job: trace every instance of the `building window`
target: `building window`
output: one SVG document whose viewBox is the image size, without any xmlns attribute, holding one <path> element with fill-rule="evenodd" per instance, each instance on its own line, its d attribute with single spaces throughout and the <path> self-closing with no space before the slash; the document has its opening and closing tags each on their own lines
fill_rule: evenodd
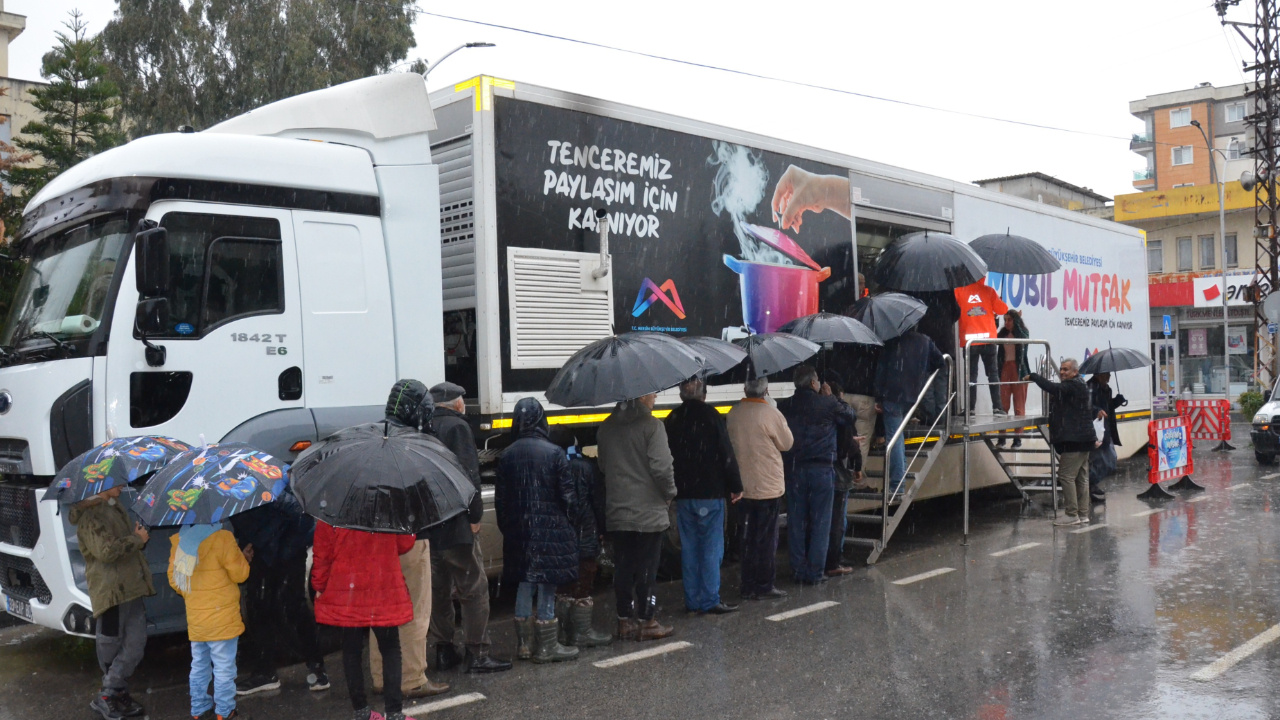
<svg viewBox="0 0 1280 720">
<path fill-rule="evenodd" d="M 1234 102 L 1226 105 L 1225 112 L 1226 122 L 1240 122 L 1244 120 L 1246 112 L 1246 104 L 1243 102 Z"/>
<path fill-rule="evenodd" d="M 1191 108 L 1178 108 L 1170 111 L 1170 128 L 1189 126 L 1191 121 Z"/>
<path fill-rule="evenodd" d="M 1193 146 L 1179 146 L 1172 148 L 1172 164 L 1175 166 L 1191 164 L 1193 161 Z"/>
<path fill-rule="evenodd" d="M 1227 146 L 1226 155 L 1228 160 L 1237 160 L 1241 158 L 1242 143 L 1233 137 Z"/>
<path fill-rule="evenodd" d="M 1188 272 L 1193 269 L 1192 254 L 1192 237 L 1181 237 L 1177 239 L 1177 271 L 1182 272 Z"/>
<path fill-rule="evenodd" d="M 1215 242 L 1215 236 L 1211 235 L 1201 235 L 1199 239 L 1200 263 L 1201 269 L 1212 269 L 1216 267 L 1214 250 Z"/>
<path fill-rule="evenodd" d="M 1163 273 L 1163 264 L 1162 241 L 1156 240 L 1152 241 L 1150 239 L 1147 243 L 1147 251 L 1148 273 Z"/>
<path fill-rule="evenodd" d="M 1237 233 L 1229 233 L 1225 235 L 1224 255 L 1225 259 L 1225 266 L 1229 268 L 1234 268 L 1238 267 Z"/>
</svg>

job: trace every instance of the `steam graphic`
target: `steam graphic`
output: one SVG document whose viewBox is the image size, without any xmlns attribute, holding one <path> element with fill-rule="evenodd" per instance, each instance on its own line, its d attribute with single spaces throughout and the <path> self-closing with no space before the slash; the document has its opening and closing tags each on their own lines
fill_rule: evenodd
<svg viewBox="0 0 1280 720">
<path fill-rule="evenodd" d="M 761 153 L 742 146 L 720 141 L 712 141 L 714 156 L 708 158 L 708 165 L 719 166 L 713 182 L 713 197 L 711 208 L 717 216 L 726 213 L 733 219 L 735 234 L 740 244 L 741 258 L 746 261 L 788 265 L 794 264 L 788 257 L 751 237 L 743 227 L 747 213 L 755 210 L 765 196 L 769 175 Z"/>
</svg>

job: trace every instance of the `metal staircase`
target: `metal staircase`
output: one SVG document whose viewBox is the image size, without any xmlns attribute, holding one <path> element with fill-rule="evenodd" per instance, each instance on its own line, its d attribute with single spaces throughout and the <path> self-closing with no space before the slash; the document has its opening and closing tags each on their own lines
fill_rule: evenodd
<svg viewBox="0 0 1280 720">
<path fill-rule="evenodd" d="M 1054 453 L 1049 445 L 1047 424 L 1039 423 L 1034 431 L 1024 430 L 983 433 L 981 437 L 1012 484 L 1026 502 L 1030 502 L 1033 493 L 1050 493 L 1054 495 L 1053 503 L 1056 507 L 1056 484 L 1053 480 L 1052 472 L 1055 465 Z M 1021 440 L 1036 439 L 1045 441 L 1045 447 L 1027 448 L 996 444 L 1000 440 Z M 1026 473 L 1027 468 L 1043 468 L 1047 470 L 1044 474 Z M 1020 460 L 1019 456 L 1030 455 L 1034 460 Z"/>
</svg>

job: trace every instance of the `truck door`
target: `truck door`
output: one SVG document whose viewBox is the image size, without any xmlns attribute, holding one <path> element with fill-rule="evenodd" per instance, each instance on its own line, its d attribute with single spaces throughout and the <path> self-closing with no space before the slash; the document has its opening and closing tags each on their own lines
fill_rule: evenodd
<svg viewBox="0 0 1280 720">
<path fill-rule="evenodd" d="M 202 436 L 213 443 L 247 420 L 278 410 L 304 407 L 301 311 L 291 212 L 287 210 L 182 202 L 160 202 L 151 207 L 147 216 L 166 229 L 170 256 L 168 300 L 171 315 L 166 331 L 146 340 L 165 349 L 164 366 L 150 366 L 134 323 L 138 295 L 135 284 L 136 258 L 131 255 L 116 307 L 107 356 L 106 432 L 119 436 L 156 432 L 194 443 Z"/>
</svg>

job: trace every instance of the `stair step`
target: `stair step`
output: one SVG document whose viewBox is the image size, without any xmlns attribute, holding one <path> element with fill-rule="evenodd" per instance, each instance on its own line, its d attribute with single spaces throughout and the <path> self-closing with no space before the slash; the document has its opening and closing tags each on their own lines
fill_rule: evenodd
<svg viewBox="0 0 1280 720">
<path fill-rule="evenodd" d="M 851 537 L 847 537 L 843 540 L 845 545 L 852 545 L 865 546 L 874 548 L 878 548 L 880 543 L 878 539 Z"/>
<path fill-rule="evenodd" d="M 1022 491 L 1027 493 L 1038 492 L 1052 492 L 1053 488 L 1049 486 L 1027 485 L 1022 486 Z"/>
<path fill-rule="evenodd" d="M 1007 466 L 1024 467 L 1042 467 L 1047 468 L 1052 467 L 1052 463 L 1032 462 L 1024 462 L 1005 460 L 1003 464 Z"/>
<path fill-rule="evenodd" d="M 885 477 L 885 474 L 883 470 L 876 471 L 864 469 L 864 475 L 868 477 L 881 479 Z M 905 479 L 910 480 L 914 480 L 918 474 L 913 471 L 905 473 Z"/>
<path fill-rule="evenodd" d="M 873 515 L 862 513 L 851 513 L 846 516 L 849 522 L 855 523 L 881 525 L 883 522 L 883 517 L 880 515 Z"/>
<path fill-rule="evenodd" d="M 997 452 L 1006 453 L 1048 454 L 1051 450 L 1047 448 L 1034 448 L 1030 449 L 1026 448 L 1009 448 L 996 446 L 992 449 Z"/>
</svg>

